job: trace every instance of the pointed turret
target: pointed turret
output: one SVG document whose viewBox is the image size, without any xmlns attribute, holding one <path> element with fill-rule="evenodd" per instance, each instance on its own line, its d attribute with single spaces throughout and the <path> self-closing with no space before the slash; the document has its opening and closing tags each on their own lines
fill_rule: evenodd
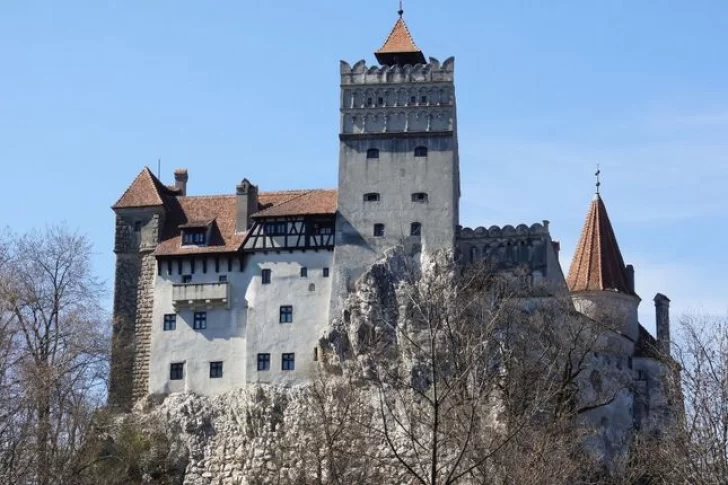
<svg viewBox="0 0 728 485">
<path fill-rule="evenodd" d="M 375 54 L 377 60 L 380 64 L 388 66 L 397 65 L 406 65 L 425 64 L 426 60 L 424 54 L 416 45 L 403 18 L 403 11 L 400 5 L 399 17 L 383 45 Z"/>
<path fill-rule="evenodd" d="M 614 291 L 631 295 L 635 294 L 605 206 L 601 197 L 598 192 L 592 200 L 576 251 L 568 274 L 567 281 L 570 291 Z"/>
</svg>

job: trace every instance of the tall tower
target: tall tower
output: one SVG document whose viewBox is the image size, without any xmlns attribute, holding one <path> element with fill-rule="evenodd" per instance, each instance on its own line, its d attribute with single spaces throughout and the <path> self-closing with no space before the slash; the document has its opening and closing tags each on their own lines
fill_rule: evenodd
<svg viewBox="0 0 728 485">
<path fill-rule="evenodd" d="M 413 40 L 400 9 L 398 19 L 382 47 L 375 54 L 380 65 L 370 67 L 362 60 L 352 65 L 341 61 L 341 106 L 338 205 L 332 308 L 336 311 L 352 282 L 389 247 L 402 245 L 414 252 L 454 247 L 460 192 L 455 93 L 454 88 L 454 58 L 449 58 L 442 63 L 431 57 L 428 62 Z"/>
<path fill-rule="evenodd" d="M 576 308 L 580 312 L 600 322 L 613 324 L 619 332 L 636 342 L 639 335 L 638 310 L 640 299 L 635 292 L 634 281 L 634 271 L 631 265 L 625 266 L 605 205 L 599 192 L 599 182 L 597 182 L 597 190 L 591 202 L 587 216 L 572 262 L 567 279 L 567 283 Z"/>
</svg>

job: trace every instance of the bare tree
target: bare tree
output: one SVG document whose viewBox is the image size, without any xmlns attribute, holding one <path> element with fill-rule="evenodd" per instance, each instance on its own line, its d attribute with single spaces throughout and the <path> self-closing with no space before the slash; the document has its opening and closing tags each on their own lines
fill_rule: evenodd
<svg viewBox="0 0 728 485">
<path fill-rule="evenodd" d="M 13 483 L 30 483 L 46 485 L 66 482 L 76 465 L 77 452 L 83 441 L 94 411 L 102 402 L 107 374 L 107 333 L 106 320 L 99 302 L 103 287 L 93 274 L 90 266 L 91 246 L 85 236 L 60 227 L 50 227 L 45 230 L 11 237 L 5 245 L 0 292 L 0 354 L 4 396 L 14 402 L 0 418 L 0 434 L 3 428 L 12 428 L 12 434 L 0 435 L 2 474 Z"/>
</svg>

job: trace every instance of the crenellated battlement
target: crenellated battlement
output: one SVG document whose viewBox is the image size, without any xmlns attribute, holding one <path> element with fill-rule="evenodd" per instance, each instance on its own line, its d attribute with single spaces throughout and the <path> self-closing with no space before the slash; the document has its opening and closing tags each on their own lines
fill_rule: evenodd
<svg viewBox="0 0 728 485">
<path fill-rule="evenodd" d="M 474 229 L 467 227 L 458 226 L 456 230 L 456 239 L 505 238 L 524 236 L 541 236 L 549 234 L 549 221 L 543 221 L 543 224 L 539 223 L 535 223 L 530 226 L 525 224 L 521 224 L 515 227 L 511 225 L 506 225 L 502 227 L 494 225 L 489 228 L 480 226 Z"/>
<path fill-rule="evenodd" d="M 368 67 L 363 59 L 352 65 L 342 60 L 340 64 L 341 82 L 342 86 L 361 84 L 397 84 L 422 82 L 423 83 L 454 83 L 454 67 L 455 61 L 454 57 L 449 57 L 443 63 L 430 56 L 428 64 L 382 66 L 378 65 Z"/>
</svg>

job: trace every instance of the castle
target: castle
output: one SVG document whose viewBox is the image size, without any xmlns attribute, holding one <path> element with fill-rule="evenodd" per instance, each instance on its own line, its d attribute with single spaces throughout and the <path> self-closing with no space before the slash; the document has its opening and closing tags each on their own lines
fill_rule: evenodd
<svg viewBox="0 0 728 485">
<path fill-rule="evenodd" d="M 548 281 L 568 289 L 578 312 L 595 319 L 608 310 L 621 315 L 619 334 L 614 344 L 619 354 L 609 363 L 630 374 L 640 398 L 624 408 L 636 423 L 665 397 L 649 389 L 662 371 L 658 354 L 669 352 L 669 300 L 661 294 L 656 295 L 657 340 L 638 323 L 633 267 L 624 264 L 603 200 L 596 190 L 567 278 L 560 268 L 558 243 L 551 239 L 548 223 L 471 229 L 459 227 L 460 174 L 453 58 L 427 60 L 413 40 L 400 10 L 395 26 L 376 55 L 379 65 L 341 63 L 339 180 L 337 190 L 317 189 L 265 192 L 244 178 L 230 196 L 188 196 L 188 173 L 183 168 L 174 172 L 175 185 L 167 186 L 145 167 L 113 206 L 116 215 L 115 238 L 116 267 L 110 403 L 125 410 L 147 395 L 186 391 L 206 395 L 221 393 L 248 383 L 262 382 L 286 385 L 304 382 L 317 366 L 319 338 L 340 310 L 356 279 L 392 246 L 403 246 L 411 255 L 441 249 L 456 250 L 464 263 L 489 260 L 501 267 L 526 266 L 533 281 Z"/>
</svg>

